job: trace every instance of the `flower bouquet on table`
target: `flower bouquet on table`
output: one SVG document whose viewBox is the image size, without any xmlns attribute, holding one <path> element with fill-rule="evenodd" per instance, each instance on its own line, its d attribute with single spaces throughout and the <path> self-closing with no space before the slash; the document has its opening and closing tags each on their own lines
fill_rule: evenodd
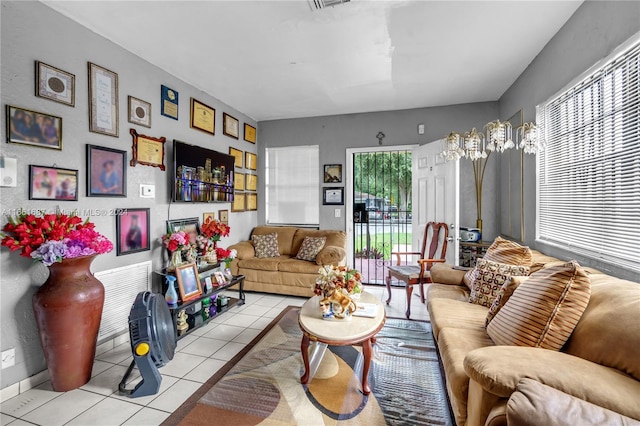
<svg viewBox="0 0 640 426">
<path fill-rule="evenodd" d="M 200 234 L 197 239 L 197 244 L 203 257 L 204 256 L 208 263 L 217 263 L 221 257 L 217 253 L 217 242 L 220 241 L 221 237 L 227 237 L 230 233 L 230 227 L 226 224 L 214 219 L 208 218 L 200 229 Z"/>
<path fill-rule="evenodd" d="M 326 265 L 319 269 L 320 276 L 316 279 L 314 290 L 315 294 L 321 296 L 320 305 L 324 319 L 336 318 L 341 319 L 350 318 L 356 308 L 355 300 L 358 300 L 362 291 L 361 276 L 359 272 L 346 266 L 340 266 Z"/>
<path fill-rule="evenodd" d="M 171 256 L 167 270 L 170 271 L 174 271 L 176 267 L 182 265 L 182 251 L 185 250 L 190 249 L 189 238 L 185 231 L 176 231 L 174 232 L 168 233 L 162 236 L 163 245 L 171 252 Z"/>
</svg>

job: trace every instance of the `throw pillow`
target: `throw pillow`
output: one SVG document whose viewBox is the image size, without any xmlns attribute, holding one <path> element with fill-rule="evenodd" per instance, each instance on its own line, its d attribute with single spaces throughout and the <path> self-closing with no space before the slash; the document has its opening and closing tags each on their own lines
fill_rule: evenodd
<svg viewBox="0 0 640 426">
<path fill-rule="evenodd" d="M 570 336 L 588 304 L 591 292 L 589 278 L 575 260 L 567 263 L 546 268 L 535 273 L 517 287 L 509 299 L 487 326 L 487 332 L 496 345 L 511 345 L 537 347 L 553 350 L 560 350 Z"/>
<path fill-rule="evenodd" d="M 271 233 L 273 234 L 259 235 L 252 235 L 252 242 L 254 246 L 255 250 L 255 256 L 258 258 L 268 258 L 281 256 L 280 255 L 278 250 L 277 233 Z"/>
<path fill-rule="evenodd" d="M 483 306 L 490 307 L 496 298 L 503 285 L 510 280 L 511 276 L 526 276 L 529 272 L 529 268 L 524 266 L 517 266 L 499 263 L 483 259 L 478 259 L 476 267 L 477 271 L 470 295 L 469 300 L 470 303 L 478 304 Z"/>
<path fill-rule="evenodd" d="M 483 258 L 483 259 L 510 265 L 525 266 L 531 266 L 532 260 L 532 252 L 529 247 L 521 245 L 512 241 L 504 239 L 498 236 L 487 250 Z M 465 274 L 463 282 L 471 289 L 476 277 L 476 269 L 472 269 Z"/>
<path fill-rule="evenodd" d="M 508 300 L 511 296 L 515 290 L 524 280 L 528 279 L 528 277 L 522 276 L 513 276 L 505 282 L 502 286 L 498 293 L 494 301 L 490 307 L 485 321 L 485 329 L 491 321 Z"/>
<path fill-rule="evenodd" d="M 309 237 L 305 237 L 299 250 L 296 256 L 297 260 L 298 259 L 315 262 L 318 254 L 324 246 L 326 241 L 326 237 Z"/>
</svg>

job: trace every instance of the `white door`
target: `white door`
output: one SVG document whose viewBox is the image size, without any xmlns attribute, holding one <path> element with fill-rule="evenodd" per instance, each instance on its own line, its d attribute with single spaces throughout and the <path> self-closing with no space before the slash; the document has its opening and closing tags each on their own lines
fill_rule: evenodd
<svg viewBox="0 0 640 426">
<path fill-rule="evenodd" d="M 413 148 L 412 159 L 412 221 L 413 249 L 418 252 L 421 246 L 425 227 L 429 221 L 444 222 L 449 224 L 449 239 L 446 256 L 447 263 L 457 265 L 459 261 L 459 244 L 458 240 L 459 228 L 459 161 L 446 161 L 439 156 L 443 148 L 443 139 Z"/>
</svg>

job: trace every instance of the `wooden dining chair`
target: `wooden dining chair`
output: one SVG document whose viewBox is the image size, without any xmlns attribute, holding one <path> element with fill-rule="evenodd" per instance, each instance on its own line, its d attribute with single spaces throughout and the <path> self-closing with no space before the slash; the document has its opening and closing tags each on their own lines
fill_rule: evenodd
<svg viewBox="0 0 640 426">
<path fill-rule="evenodd" d="M 397 263 L 393 266 L 389 266 L 386 281 L 386 285 L 388 292 L 388 298 L 386 302 L 388 306 L 391 300 L 391 279 L 394 278 L 405 283 L 407 298 L 407 303 L 406 318 L 409 319 L 411 306 L 411 297 L 414 285 L 420 285 L 420 295 L 422 303 L 425 303 L 424 283 L 431 283 L 430 270 L 433 264 L 445 262 L 448 233 L 448 224 L 440 222 L 428 222 L 425 228 L 424 235 L 420 252 L 392 252 L 391 255 L 396 257 Z M 415 265 L 401 265 L 402 256 L 420 256 Z"/>
</svg>

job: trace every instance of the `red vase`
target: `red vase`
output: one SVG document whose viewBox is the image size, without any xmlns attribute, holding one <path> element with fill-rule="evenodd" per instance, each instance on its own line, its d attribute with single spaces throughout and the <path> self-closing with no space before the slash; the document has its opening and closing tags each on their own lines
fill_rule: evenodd
<svg viewBox="0 0 640 426">
<path fill-rule="evenodd" d="M 48 279 L 33 296 L 32 304 L 53 389 L 60 392 L 75 389 L 87 383 L 91 377 L 104 301 L 104 288 L 101 282 L 94 277 L 90 270 L 90 266 L 97 254 L 64 260 L 49 267 L 50 274 Z"/>
</svg>

